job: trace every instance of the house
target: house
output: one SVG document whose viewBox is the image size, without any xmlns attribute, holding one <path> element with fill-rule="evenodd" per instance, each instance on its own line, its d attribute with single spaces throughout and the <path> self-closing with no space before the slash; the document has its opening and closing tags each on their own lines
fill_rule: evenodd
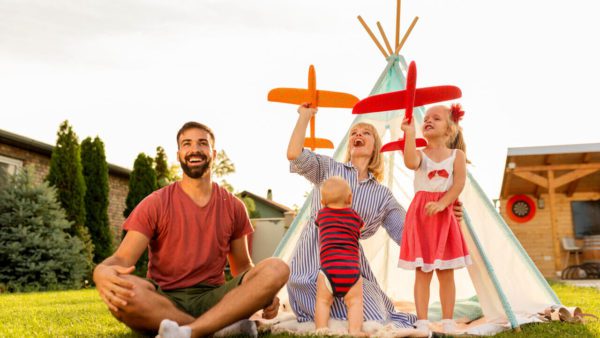
<svg viewBox="0 0 600 338">
<path fill-rule="evenodd" d="M 259 216 L 256 218 L 283 218 L 287 212 L 293 211 L 289 208 L 272 200 L 272 190 L 268 189 L 266 198 L 257 195 L 248 191 L 243 191 L 239 194 L 243 197 L 249 197 L 254 201 L 256 208 L 255 213 Z"/>
<path fill-rule="evenodd" d="M 41 184 L 49 172 L 50 160 L 54 146 L 44 143 L 0 129 L 0 168 L 11 174 L 15 173 L 22 167 L 32 165 L 35 180 Z M 112 164 L 108 164 L 109 170 L 109 206 L 108 211 L 110 224 L 115 234 L 120 236 L 120 232 L 121 226 L 124 220 L 123 212 L 126 206 L 125 202 L 128 191 L 129 178 L 130 170 Z"/>
<path fill-rule="evenodd" d="M 255 214 L 259 217 L 250 218 L 255 231 L 249 238 L 250 253 L 252 258 L 255 263 L 272 256 L 295 216 L 296 212 L 288 207 L 273 201 L 271 188 L 267 193 L 267 197 L 262 197 L 247 191 L 240 192 L 240 196 L 244 198 L 250 198 L 254 201 L 256 208 Z"/>
<path fill-rule="evenodd" d="M 563 238 L 577 238 L 583 246 L 583 260 L 592 261 L 600 261 L 600 247 L 597 243 L 600 239 L 600 143 L 586 144 L 512 148 L 508 149 L 500 199 L 500 212 L 504 219 L 541 272 L 546 276 L 554 276 L 565 267 L 569 259 L 568 252 L 564 250 Z M 575 264 L 575 260 L 571 258 L 568 265 Z"/>
</svg>

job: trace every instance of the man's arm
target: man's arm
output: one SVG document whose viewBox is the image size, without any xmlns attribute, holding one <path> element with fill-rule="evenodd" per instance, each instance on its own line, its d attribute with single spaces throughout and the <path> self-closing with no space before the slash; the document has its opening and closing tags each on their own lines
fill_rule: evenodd
<svg viewBox="0 0 600 338">
<path fill-rule="evenodd" d="M 228 258 L 232 274 L 236 276 L 248 270 L 254 266 L 248 251 L 247 236 L 242 236 L 242 237 L 235 239 L 231 242 Z"/>
<path fill-rule="evenodd" d="M 128 232 L 115 253 L 95 267 L 93 277 L 97 289 L 102 299 L 112 311 L 118 311 L 118 307 L 127 305 L 127 298 L 133 297 L 132 284 L 118 275 L 129 274 L 134 271 L 134 265 L 147 247 L 150 240 L 143 234 L 136 231 L 128 231 Z"/>
</svg>

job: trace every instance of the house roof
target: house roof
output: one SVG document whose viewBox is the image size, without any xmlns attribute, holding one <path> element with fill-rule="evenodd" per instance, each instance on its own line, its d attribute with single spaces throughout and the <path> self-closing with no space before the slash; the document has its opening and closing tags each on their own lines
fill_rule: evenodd
<svg viewBox="0 0 600 338">
<path fill-rule="evenodd" d="M 54 146 L 45 143 L 20 135 L 16 134 L 0 129 L 0 143 L 6 144 L 26 150 L 34 152 L 44 156 L 51 157 Z M 128 178 L 132 170 L 108 163 L 109 173 L 113 175 Z"/>
<path fill-rule="evenodd" d="M 555 192 L 570 196 L 576 192 L 600 192 L 600 143 L 591 143 L 589 144 L 559 145 L 530 147 L 508 148 L 501 192 L 501 197 L 506 198 L 511 195 L 518 194 L 528 194 L 538 196 L 542 193 L 547 193 L 548 189 L 532 182 L 532 179 L 541 182 L 548 179 L 548 171 L 552 170 L 557 182 L 560 182 L 560 177 L 567 174 L 579 178 L 573 181 L 567 180 L 568 176 L 564 177 L 563 182 L 571 181 L 555 188 Z M 579 174 L 574 172 L 579 170 Z"/>
<path fill-rule="evenodd" d="M 558 145 L 545 146 L 525 147 L 518 147 L 508 148 L 508 156 L 538 155 L 557 154 L 581 153 L 596 152 L 600 152 L 600 143 L 590 143 L 588 144 Z"/>
<path fill-rule="evenodd" d="M 257 195 L 248 191 L 242 191 L 241 194 L 242 197 L 246 197 L 246 196 L 250 197 L 256 201 L 259 201 L 265 204 L 269 205 L 278 210 L 282 212 L 294 211 L 291 208 L 268 199 Z"/>
</svg>

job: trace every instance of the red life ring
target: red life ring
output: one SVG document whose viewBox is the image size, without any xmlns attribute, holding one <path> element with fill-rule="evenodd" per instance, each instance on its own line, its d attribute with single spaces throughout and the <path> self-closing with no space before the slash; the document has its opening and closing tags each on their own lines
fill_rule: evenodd
<svg viewBox="0 0 600 338">
<path fill-rule="evenodd" d="M 506 211 L 510 219 L 516 222 L 520 223 L 524 223 L 530 221 L 534 217 L 536 212 L 536 208 L 534 200 L 527 195 L 519 194 L 511 197 L 508 201 L 506 207 Z"/>
</svg>

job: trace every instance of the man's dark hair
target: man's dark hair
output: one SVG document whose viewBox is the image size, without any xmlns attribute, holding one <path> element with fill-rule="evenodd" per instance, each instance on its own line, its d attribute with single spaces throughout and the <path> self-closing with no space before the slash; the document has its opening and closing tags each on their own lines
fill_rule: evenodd
<svg viewBox="0 0 600 338">
<path fill-rule="evenodd" d="M 193 129 L 195 128 L 203 130 L 209 134 L 211 139 L 212 146 L 214 147 L 215 139 L 215 137 L 213 131 L 207 126 L 197 122 L 192 121 L 185 123 L 180 129 L 177 134 L 177 138 L 176 138 L 178 150 L 179 148 L 179 138 L 182 133 L 189 129 Z"/>
</svg>

